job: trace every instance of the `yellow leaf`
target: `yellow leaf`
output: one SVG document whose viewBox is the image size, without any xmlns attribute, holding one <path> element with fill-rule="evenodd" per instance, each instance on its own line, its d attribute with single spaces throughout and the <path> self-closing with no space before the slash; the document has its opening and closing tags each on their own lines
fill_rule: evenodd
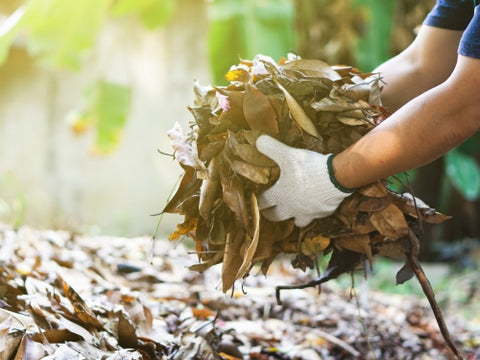
<svg viewBox="0 0 480 360">
<path fill-rule="evenodd" d="M 225 75 L 225 79 L 230 82 L 237 81 L 244 82 L 248 82 L 250 76 L 246 70 L 242 68 L 237 68 L 227 72 Z"/>
<path fill-rule="evenodd" d="M 184 222 L 177 225 L 176 231 L 171 234 L 170 233 L 169 240 L 171 241 L 175 240 L 191 231 L 196 229 L 198 222 L 199 219 L 195 217 L 196 218 L 190 218 L 185 220 Z"/>
<path fill-rule="evenodd" d="M 71 129 L 75 135 L 80 135 L 84 133 L 88 130 L 93 126 L 93 122 L 92 118 L 84 115 L 79 115 L 81 116 L 76 116 L 70 121 L 70 125 Z"/>
<path fill-rule="evenodd" d="M 322 251 L 328 247 L 330 243 L 330 239 L 320 235 L 316 235 L 318 236 L 310 237 L 304 237 L 301 247 L 301 251 L 306 255 L 314 255 L 321 251 Z"/>
</svg>

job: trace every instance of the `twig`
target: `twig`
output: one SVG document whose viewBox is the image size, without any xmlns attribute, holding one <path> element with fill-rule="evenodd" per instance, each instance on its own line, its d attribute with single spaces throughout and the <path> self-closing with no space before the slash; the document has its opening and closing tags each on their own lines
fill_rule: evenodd
<svg viewBox="0 0 480 360">
<path fill-rule="evenodd" d="M 344 341 L 333 335 L 318 328 L 316 328 L 314 333 L 317 333 L 323 338 L 331 343 L 336 345 L 340 347 L 351 354 L 354 358 L 358 358 L 361 355 L 360 352 Z"/>
<path fill-rule="evenodd" d="M 436 301 L 434 292 L 428 279 L 418 260 L 419 248 L 419 240 L 413 231 L 410 229 L 409 234 L 410 250 L 406 252 L 408 262 L 415 275 L 420 283 L 423 291 L 429 302 L 435 317 L 441 333 L 448 347 L 459 360 L 463 360 L 463 356 L 453 341 L 447 327 L 441 310 Z"/>
<path fill-rule="evenodd" d="M 365 319 L 361 313 L 361 307 L 359 299 L 357 292 L 354 292 L 354 296 L 356 303 L 358 314 L 364 335 L 366 340 L 367 346 L 374 360 L 377 360 L 372 344 L 371 344 L 366 324 Z"/>
</svg>

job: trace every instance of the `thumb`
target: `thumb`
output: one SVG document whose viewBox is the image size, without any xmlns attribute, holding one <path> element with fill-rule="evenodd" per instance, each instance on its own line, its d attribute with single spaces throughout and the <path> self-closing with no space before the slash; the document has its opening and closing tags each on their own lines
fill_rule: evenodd
<svg viewBox="0 0 480 360">
<path fill-rule="evenodd" d="M 284 162 L 286 157 L 288 153 L 291 148 L 283 143 L 268 135 L 262 135 L 257 138 L 256 143 L 257 150 L 273 160 L 281 167 Z"/>
</svg>

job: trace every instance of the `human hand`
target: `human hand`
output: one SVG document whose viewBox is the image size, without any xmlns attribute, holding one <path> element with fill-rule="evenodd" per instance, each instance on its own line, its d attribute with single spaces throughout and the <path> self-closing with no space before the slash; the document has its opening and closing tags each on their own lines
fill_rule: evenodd
<svg viewBox="0 0 480 360">
<path fill-rule="evenodd" d="M 259 207 L 265 217 L 272 221 L 281 221 L 294 217 L 296 226 L 303 227 L 309 224 L 313 219 L 326 217 L 333 214 L 345 197 L 351 194 L 347 189 L 341 190 L 335 186 L 331 179 L 333 170 L 328 164 L 333 154 L 324 155 L 313 151 L 290 147 L 267 135 L 261 135 L 256 142 L 256 146 L 259 151 L 276 162 L 280 168 L 280 176 L 276 183 L 260 195 L 258 199 Z"/>
</svg>

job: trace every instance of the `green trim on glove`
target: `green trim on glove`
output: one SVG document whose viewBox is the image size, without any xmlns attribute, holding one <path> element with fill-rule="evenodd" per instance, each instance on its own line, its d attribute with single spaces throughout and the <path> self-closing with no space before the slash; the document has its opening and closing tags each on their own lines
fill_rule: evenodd
<svg viewBox="0 0 480 360">
<path fill-rule="evenodd" d="M 327 164 L 328 172 L 330 180 L 335 187 L 339 190 L 343 192 L 348 194 L 353 193 L 356 189 L 347 188 L 341 185 L 335 177 L 334 173 L 333 164 L 333 159 L 335 156 L 335 154 L 331 154 L 327 159 Z"/>
</svg>

